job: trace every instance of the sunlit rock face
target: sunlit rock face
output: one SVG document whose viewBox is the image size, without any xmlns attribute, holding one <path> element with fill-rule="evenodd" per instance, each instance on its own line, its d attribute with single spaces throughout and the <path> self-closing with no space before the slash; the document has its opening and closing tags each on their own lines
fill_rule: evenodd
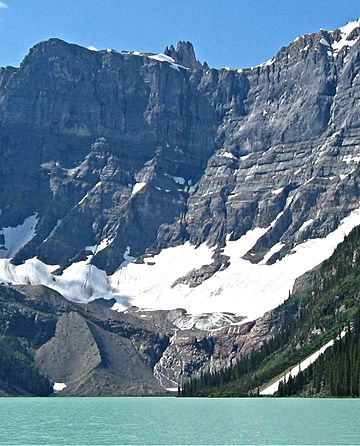
<svg viewBox="0 0 360 446">
<path fill-rule="evenodd" d="M 258 67 L 238 70 L 212 69 L 197 60 L 190 42 L 182 42 L 158 55 L 135 52 L 93 51 L 55 39 L 40 43 L 31 49 L 19 68 L 6 67 L 0 70 L 0 280 L 15 282 L 44 283 L 74 300 L 86 300 L 98 297 L 115 297 L 123 308 L 134 303 L 146 307 L 169 308 L 184 307 L 194 312 L 231 311 L 254 317 L 260 315 L 240 303 L 260 295 L 263 289 L 279 296 L 258 308 L 261 314 L 285 299 L 296 277 L 271 291 L 271 279 L 257 290 L 251 286 L 259 279 L 259 271 L 251 265 L 267 268 L 276 265 L 279 278 L 290 265 L 289 259 L 302 243 L 312 239 L 325 238 L 336 231 L 341 221 L 359 207 L 360 125 L 360 62 L 359 23 L 355 22 L 339 30 L 302 36 L 280 51 L 272 60 Z M 162 272 L 167 287 L 157 288 L 150 282 L 152 265 L 157 277 L 162 278 L 157 265 L 172 247 L 185 249 L 172 257 L 172 275 Z M 329 255 L 340 239 L 335 237 L 316 259 L 318 263 Z M 257 234 L 244 250 L 241 241 L 245 234 Z M 304 263 L 297 276 L 316 265 Z M 226 288 L 236 275 L 230 296 L 226 297 Z M 143 288 L 139 287 L 142 277 L 150 278 Z M 246 288 L 239 274 L 246 270 Z M 190 265 L 181 265 L 181 255 Z"/>
</svg>

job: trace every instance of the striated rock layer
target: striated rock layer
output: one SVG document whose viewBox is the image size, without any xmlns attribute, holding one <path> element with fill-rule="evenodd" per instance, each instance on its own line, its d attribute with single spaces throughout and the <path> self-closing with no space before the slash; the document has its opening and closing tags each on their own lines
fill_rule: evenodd
<svg viewBox="0 0 360 446">
<path fill-rule="evenodd" d="M 272 288 L 271 273 L 260 289 L 241 288 L 243 278 L 238 277 L 231 289 L 231 295 L 220 301 L 233 277 L 225 274 L 242 256 L 236 275 L 246 270 L 253 284 L 258 281 L 259 271 L 250 265 L 284 264 L 283 276 L 293 252 L 305 241 L 325 237 L 337 230 L 340 222 L 359 207 L 360 120 L 359 116 L 360 82 L 360 32 L 359 21 L 335 31 L 325 31 L 300 37 L 262 66 L 244 70 L 212 69 L 196 60 L 192 44 L 183 41 L 159 55 L 135 52 L 93 51 L 55 39 L 40 43 L 31 49 L 19 68 L 6 67 L 0 70 L 0 257 L 0 280 L 12 282 L 43 283 L 56 289 L 72 300 L 87 300 L 96 297 L 115 297 L 122 308 L 132 304 L 149 289 L 148 283 L 144 289 L 127 287 L 130 280 L 139 285 L 144 263 L 150 267 L 163 249 L 186 244 L 209 249 L 202 263 L 191 262 L 177 273 L 166 286 L 149 295 L 143 306 L 161 308 L 184 306 L 198 312 L 215 311 L 233 311 L 249 317 L 259 316 L 245 304 L 270 289 L 266 302 L 258 307 L 262 313 L 285 299 L 296 277 L 316 265 L 307 264 L 279 289 Z M 235 242 L 259 229 L 258 235 L 244 252 Z M 325 259 L 340 240 L 336 239 L 316 261 Z M 183 298 L 186 305 L 178 305 Z"/>
</svg>

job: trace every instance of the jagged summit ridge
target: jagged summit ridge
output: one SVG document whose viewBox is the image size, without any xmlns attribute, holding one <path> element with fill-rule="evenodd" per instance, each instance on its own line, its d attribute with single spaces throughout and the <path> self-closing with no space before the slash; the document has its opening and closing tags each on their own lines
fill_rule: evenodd
<svg viewBox="0 0 360 446">
<path fill-rule="evenodd" d="M 200 62 L 196 59 L 195 54 L 194 48 L 192 43 L 188 41 L 179 41 L 175 49 L 173 45 L 165 48 L 164 54 L 173 58 L 175 62 L 179 64 L 188 68 L 197 69 L 202 69 L 203 67 Z"/>
<path fill-rule="evenodd" d="M 106 49 L 100 50 L 92 46 L 87 47 L 92 51 L 102 53 L 109 53 L 149 57 L 162 62 L 174 63 L 177 65 L 192 69 L 209 69 L 207 63 L 201 64 L 196 58 L 193 44 L 189 41 L 179 41 L 176 46 L 176 50 L 174 45 L 166 46 L 164 53 L 149 53 L 138 51 L 125 51 L 127 50 L 118 51 L 114 49 Z M 310 41 L 316 41 L 328 46 L 334 55 L 344 48 L 346 50 L 356 43 L 360 34 L 360 18 L 357 19 L 341 27 L 331 31 L 322 29 L 318 32 L 314 33 L 306 34 L 296 37 L 293 43 L 305 42 L 305 47 L 308 47 Z M 35 50 L 37 47 L 70 45 L 73 47 L 84 48 L 75 44 L 70 44 L 58 38 L 51 38 L 34 46 Z M 272 59 L 251 69 L 270 65 L 276 61 L 276 55 Z M 237 68 L 236 70 L 242 71 L 247 68 Z M 283 47 L 279 54 L 285 49 L 289 47 Z M 231 70 L 229 67 L 225 69 Z M 33 49 L 29 52 L 32 53 Z"/>
</svg>

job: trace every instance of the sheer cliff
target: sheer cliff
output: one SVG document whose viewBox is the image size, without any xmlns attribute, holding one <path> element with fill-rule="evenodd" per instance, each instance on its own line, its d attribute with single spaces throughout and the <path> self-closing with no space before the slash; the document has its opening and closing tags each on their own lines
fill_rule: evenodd
<svg viewBox="0 0 360 446">
<path fill-rule="evenodd" d="M 354 225 L 360 223 L 359 200 L 360 123 L 358 109 L 360 90 L 359 21 L 338 30 L 301 36 L 263 65 L 247 69 L 213 69 L 197 61 L 192 45 L 186 41 L 169 47 L 161 54 L 107 50 L 93 51 L 55 39 L 42 42 L 31 49 L 19 68 L 5 67 L 0 71 L 0 258 L 0 278 L 4 281 L 48 285 L 71 299 L 84 301 L 102 296 L 115 297 L 121 309 L 131 304 L 160 308 L 184 307 L 193 312 L 214 311 L 232 311 L 248 317 L 258 316 L 286 298 L 295 278 L 326 258 Z M 293 269 L 286 280 L 273 287 L 273 278 L 281 276 Z M 291 265 L 292 258 L 298 259 L 296 268 Z M 327 241 L 319 249 L 318 240 Z M 306 260 L 301 257 L 305 248 Z"/>
</svg>

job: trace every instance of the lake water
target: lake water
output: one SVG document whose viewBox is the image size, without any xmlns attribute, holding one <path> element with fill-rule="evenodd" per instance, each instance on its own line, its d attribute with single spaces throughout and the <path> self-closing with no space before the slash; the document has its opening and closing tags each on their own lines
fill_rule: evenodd
<svg viewBox="0 0 360 446">
<path fill-rule="evenodd" d="M 360 444 L 360 400 L 308 399 L 273 399 L 269 398 L 235 399 L 134 398 L 133 398 L 0 398 L 0 445 L 122 445 L 139 444 L 190 445 L 275 444 L 315 444 L 340 445 Z"/>
</svg>

